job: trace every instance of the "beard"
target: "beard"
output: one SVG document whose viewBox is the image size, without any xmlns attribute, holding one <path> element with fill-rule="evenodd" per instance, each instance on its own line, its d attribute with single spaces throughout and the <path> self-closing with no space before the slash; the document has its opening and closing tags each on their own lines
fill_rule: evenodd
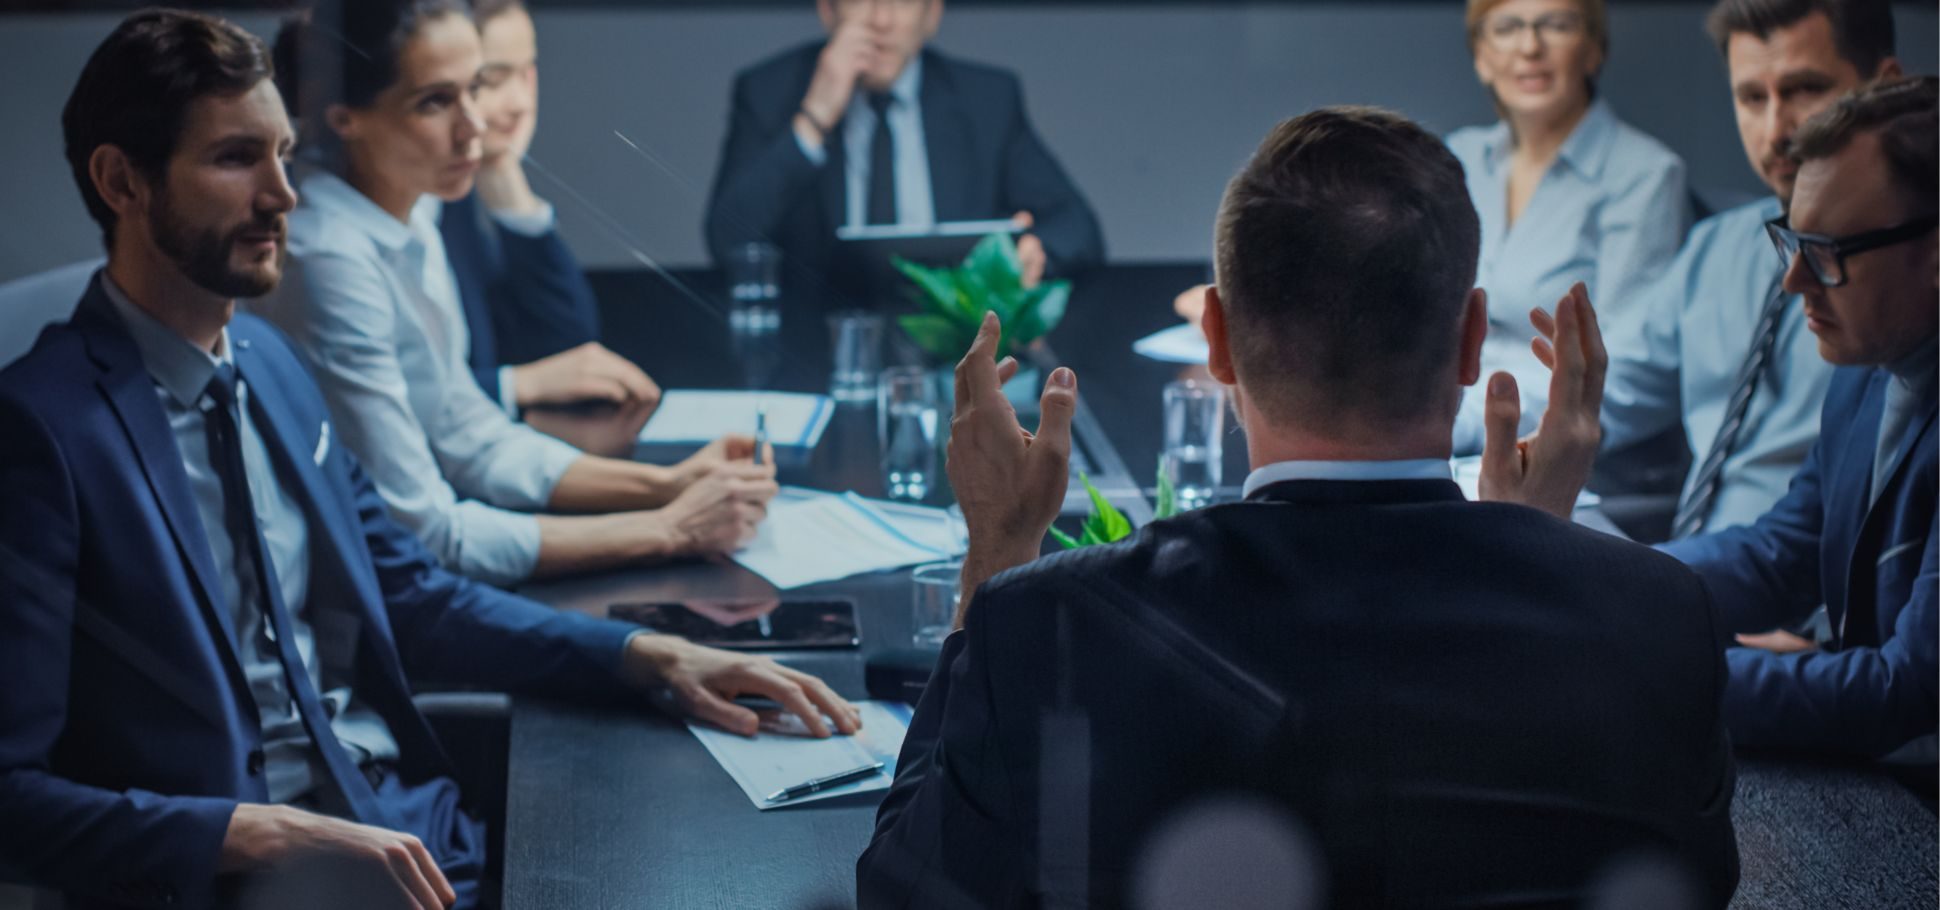
<svg viewBox="0 0 1940 910">
<path fill-rule="evenodd" d="M 149 212 L 149 230 L 157 246 L 190 281 L 213 294 L 234 298 L 251 298 L 263 296 L 276 288 L 284 255 L 285 217 L 280 213 L 261 215 L 227 230 L 194 226 L 177 217 L 167 192 L 157 194 L 155 206 Z M 233 252 L 242 235 L 274 232 L 278 238 L 276 256 L 268 262 L 252 264 L 240 269 L 232 265 Z"/>
</svg>

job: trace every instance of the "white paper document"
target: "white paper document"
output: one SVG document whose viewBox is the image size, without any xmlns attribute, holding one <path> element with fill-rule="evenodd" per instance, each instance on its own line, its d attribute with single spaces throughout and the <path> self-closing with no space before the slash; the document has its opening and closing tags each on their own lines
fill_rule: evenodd
<svg viewBox="0 0 1940 910">
<path fill-rule="evenodd" d="M 764 713 L 761 732 L 751 739 L 689 721 L 689 729 L 760 810 L 799 805 L 851 794 L 887 789 L 892 781 L 913 709 L 901 702 L 859 701 L 863 729 L 853 736 L 834 735 L 826 739 L 811 738 L 793 715 Z M 778 791 L 816 779 L 830 776 L 878 762 L 884 764 L 880 774 L 785 801 L 771 802 L 767 798 Z"/>
<path fill-rule="evenodd" d="M 952 536 L 942 510 L 871 501 L 851 493 L 835 494 L 796 490 L 775 498 L 754 542 L 734 556 L 735 561 L 784 590 L 859 574 L 945 560 L 955 555 Z"/>
<path fill-rule="evenodd" d="M 1190 324 L 1182 324 L 1153 333 L 1136 341 L 1132 347 L 1135 352 L 1145 357 L 1163 362 L 1187 364 L 1205 364 L 1208 359 L 1208 345 L 1200 328 Z"/>
<path fill-rule="evenodd" d="M 833 406 L 828 396 L 766 391 L 674 390 L 666 392 L 638 439 L 647 444 L 704 444 L 729 434 L 754 435 L 759 411 L 765 409 L 768 440 L 775 446 L 814 447 L 832 416 Z"/>
</svg>

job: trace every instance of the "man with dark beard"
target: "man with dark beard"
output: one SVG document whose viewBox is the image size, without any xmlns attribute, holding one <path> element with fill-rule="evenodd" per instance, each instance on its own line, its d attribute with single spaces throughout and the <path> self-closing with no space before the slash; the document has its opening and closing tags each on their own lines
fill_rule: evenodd
<svg viewBox="0 0 1940 910">
<path fill-rule="evenodd" d="M 739 693 L 764 693 L 801 715 L 817 734 L 857 729 L 855 710 L 814 679 L 775 664 L 540 606 L 448 573 L 398 524 L 344 446 L 334 445 L 323 400 L 286 339 L 258 319 L 235 313 L 235 298 L 269 292 L 281 278 L 286 217 L 297 201 L 283 168 L 293 136 L 261 41 L 212 16 L 156 9 L 128 17 L 90 57 L 62 116 L 68 161 L 110 254 L 69 322 L 49 329 L 0 381 L 0 725 L 0 871 L 66 893 L 66 907 L 471 907 L 488 891 L 485 830 L 461 808 L 448 757 L 412 700 L 407 676 L 559 696 L 597 698 L 643 690 L 720 725 L 752 735 L 756 716 L 726 701 Z"/>
</svg>

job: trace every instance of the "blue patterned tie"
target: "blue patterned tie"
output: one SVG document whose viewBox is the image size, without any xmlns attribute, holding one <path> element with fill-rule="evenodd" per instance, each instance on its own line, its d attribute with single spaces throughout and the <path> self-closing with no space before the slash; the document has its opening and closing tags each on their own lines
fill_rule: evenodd
<svg viewBox="0 0 1940 910">
<path fill-rule="evenodd" d="M 1753 335 L 1753 343 L 1739 371 L 1720 426 L 1708 453 L 1678 510 L 1672 526 L 1672 539 L 1686 538 L 1701 531 L 1721 486 L 1724 463 L 1735 447 L 1757 388 L 1759 378 L 1771 358 L 1781 320 L 1790 301 L 1783 289 L 1781 276 L 1772 284 L 1768 299 Z"/>
<path fill-rule="evenodd" d="M 236 551 L 235 566 L 240 575 L 239 592 L 244 600 L 254 599 L 268 617 L 289 688 L 303 722 L 334 781 L 358 822 L 395 827 L 380 807 L 371 786 L 335 736 L 327 713 L 296 646 L 294 629 L 261 534 L 248 484 L 237 419 L 237 373 L 233 364 L 221 364 L 204 391 L 216 406 L 205 412 L 210 461 L 222 484 L 225 524 Z"/>
</svg>

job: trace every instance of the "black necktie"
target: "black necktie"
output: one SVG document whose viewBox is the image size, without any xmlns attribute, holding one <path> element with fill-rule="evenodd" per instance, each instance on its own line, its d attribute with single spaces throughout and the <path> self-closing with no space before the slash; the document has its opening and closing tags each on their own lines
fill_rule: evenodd
<svg viewBox="0 0 1940 910">
<path fill-rule="evenodd" d="M 1790 301 L 1782 286 L 1775 282 L 1753 336 L 1753 343 L 1737 375 L 1733 392 L 1712 445 L 1675 517 L 1672 528 L 1672 539 L 1687 538 L 1701 530 L 1721 486 L 1723 465 L 1735 447 L 1757 387 L 1759 377 L 1771 358 L 1782 317 Z"/>
<path fill-rule="evenodd" d="M 871 93 L 867 101 L 877 117 L 870 148 L 870 174 L 866 213 L 866 224 L 898 224 L 896 193 L 894 140 L 886 117 L 894 97 L 886 93 Z"/>
<path fill-rule="evenodd" d="M 204 391 L 216 406 L 204 411 L 210 462 L 222 484 L 224 522 L 234 549 L 240 599 L 254 600 L 267 616 L 289 688 L 303 722 L 339 790 L 358 821 L 371 824 L 387 824 L 371 786 L 335 736 L 316 689 L 296 647 L 293 622 L 283 601 L 272 563 L 268 559 L 248 484 L 237 419 L 237 373 L 233 364 L 221 364 Z"/>
</svg>

